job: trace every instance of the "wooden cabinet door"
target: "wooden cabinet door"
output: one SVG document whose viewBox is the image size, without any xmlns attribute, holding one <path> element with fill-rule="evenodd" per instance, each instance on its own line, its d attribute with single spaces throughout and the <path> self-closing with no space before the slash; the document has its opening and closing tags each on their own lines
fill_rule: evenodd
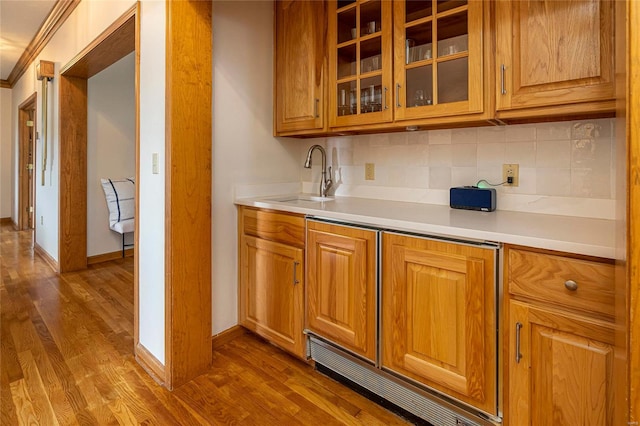
<svg viewBox="0 0 640 426">
<path fill-rule="evenodd" d="M 392 56 L 392 2 L 388 0 L 370 1 L 366 0 L 340 1 L 330 0 L 328 12 L 329 78 L 329 104 L 330 128 L 349 127 L 390 122 L 393 120 Z"/>
<path fill-rule="evenodd" d="M 484 13 L 489 4 L 481 1 L 459 2 L 430 2 L 394 1 L 394 46 L 395 98 L 394 107 L 396 120 L 402 120 L 435 117 L 458 116 L 466 114 L 483 112 L 484 100 Z"/>
<path fill-rule="evenodd" d="M 613 28 L 613 2 L 606 0 L 546 0 L 524 1 L 498 0 L 496 6 L 497 68 L 497 111 L 523 108 L 553 106 L 584 102 L 614 99 Z M 578 111 L 585 106 L 575 105 Z"/>
<path fill-rule="evenodd" d="M 310 330 L 370 360 L 375 361 L 376 343 L 376 233 L 372 231 L 317 222 L 309 220 L 307 235 L 307 325 Z"/>
<path fill-rule="evenodd" d="M 278 243 L 242 234 L 241 240 L 240 299 L 240 322 L 244 326 L 301 358 L 305 358 L 305 351 L 303 330 L 303 300 L 304 294 L 303 273 L 303 250 Z"/>
<path fill-rule="evenodd" d="M 612 385 L 614 324 L 536 307 L 522 302 L 511 301 L 509 327 L 509 389 L 505 394 L 508 401 L 509 425 L 551 426 L 560 425 L 613 425 L 613 389 Z"/>
<path fill-rule="evenodd" d="M 276 133 L 293 132 L 297 134 L 321 130 L 325 128 L 325 104 L 326 36 L 326 4 L 321 1 L 288 1 L 275 1 L 276 14 L 275 57 L 275 89 Z"/>
<path fill-rule="evenodd" d="M 495 251 L 491 249 L 384 233 L 383 237 L 382 326 L 382 366 L 465 402 L 488 413 L 497 414 L 496 397 L 496 336 Z"/>
</svg>

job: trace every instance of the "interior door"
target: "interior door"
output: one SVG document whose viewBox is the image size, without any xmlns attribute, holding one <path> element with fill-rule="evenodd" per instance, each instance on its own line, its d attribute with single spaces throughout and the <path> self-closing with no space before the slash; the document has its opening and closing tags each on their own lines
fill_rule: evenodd
<svg viewBox="0 0 640 426">
<path fill-rule="evenodd" d="M 19 156 L 18 165 L 18 213 L 17 222 L 19 230 L 35 229 L 34 213 L 35 209 L 35 184 L 34 173 L 36 153 L 36 147 L 35 143 L 36 135 L 36 95 L 35 93 L 18 107 Z"/>
</svg>

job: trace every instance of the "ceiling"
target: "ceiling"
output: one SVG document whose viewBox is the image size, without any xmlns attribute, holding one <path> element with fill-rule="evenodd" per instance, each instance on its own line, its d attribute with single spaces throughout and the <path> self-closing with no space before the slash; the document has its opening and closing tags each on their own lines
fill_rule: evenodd
<svg viewBox="0 0 640 426">
<path fill-rule="evenodd" d="M 0 0 L 0 80 L 7 80 L 11 72 L 26 48 L 37 33 L 58 0 Z"/>
</svg>

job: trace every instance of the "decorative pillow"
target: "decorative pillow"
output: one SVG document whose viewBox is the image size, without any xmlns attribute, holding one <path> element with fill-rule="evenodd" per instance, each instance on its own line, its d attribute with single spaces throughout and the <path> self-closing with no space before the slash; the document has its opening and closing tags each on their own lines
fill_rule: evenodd
<svg viewBox="0 0 640 426">
<path fill-rule="evenodd" d="M 107 179 L 101 179 L 101 183 L 104 191 L 109 211 L 109 219 L 110 227 L 112 230 L 117 223 L 133 219 L 135 211 L 135 185 L 134 178 L 128 178 L 119 180 Z"/>
</svg>

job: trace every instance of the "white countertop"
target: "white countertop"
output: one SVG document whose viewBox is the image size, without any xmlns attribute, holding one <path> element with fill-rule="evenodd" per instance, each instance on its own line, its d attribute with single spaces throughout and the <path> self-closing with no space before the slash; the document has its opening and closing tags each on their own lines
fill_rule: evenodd
<svg viewBox="0 0 640 426">
<path fill-rule="evenodd" d="M 514 244 L 606 258 L 615 258 L 615 221 L 611 220 L 506 211 L 483 212 L 452 209 L 448 206 L 419 203 L 400 202 L 350 197 L 335 197 L 333 201 L 317 202 L 295 200 L 282 202 L 277 200 L 285 197 L 240 198 L 236 200 L 235 204 L 283 211 L 388 229 L 483 241 Z"/>
</svg>

